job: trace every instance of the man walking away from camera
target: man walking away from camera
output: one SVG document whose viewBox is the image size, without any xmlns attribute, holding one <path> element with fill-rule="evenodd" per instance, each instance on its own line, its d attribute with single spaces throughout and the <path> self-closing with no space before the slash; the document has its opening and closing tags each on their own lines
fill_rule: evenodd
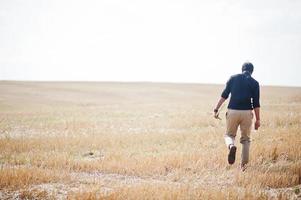
<svg viewBox="0 0 301 200">
<path fill-rule="evenodd" d="M 236 151 L 236 147 L 234 143 L 238 127 L 240 127 L 241 134 L 240 141 L 242 145 L 241 163 L 241 167 L 242 171 L 244 171 L 249 160 L 250 135 L 252 124 L 253 114 L 252 110 L 254 109 L 256 121 L 255 122 L 255 131 L 260 127 L 260 104 L 259 100 L 260 96 L 260 92 L 259 83 L 255 79 L 251 77 L 254 68 L 252 63 L 247 62 L 242 65 L 242 72 L 243 73 L 231 76 L 227 83 L 225 88 L 221 95 L 220 99 L 214 110 L 214 117 L 218 118 L 219 113 L 219 109 L 224 102 L 228 97 L 230 93 L 231 95 L 230 100 L 226 114 L 226 126 L 227 128 L 225 136 L 225 142 L 229 150 L 228 157 L 228 163 L 232 165 L 235 161 Z"/>
</svg>

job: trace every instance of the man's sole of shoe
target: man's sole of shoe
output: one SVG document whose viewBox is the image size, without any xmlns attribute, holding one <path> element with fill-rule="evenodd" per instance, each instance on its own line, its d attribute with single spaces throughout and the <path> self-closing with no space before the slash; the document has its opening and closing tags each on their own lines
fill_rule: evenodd
<svg viewBox="0 0 301 200">
<path fill-rule="evenodd" d="M 234 146 L 233 145 L 230 149 L 228 156 L 228 163 L 232 165 L 233 163 L 234 165 L 236 154 L 236 149 L 238 149 Z"/>
</svg>

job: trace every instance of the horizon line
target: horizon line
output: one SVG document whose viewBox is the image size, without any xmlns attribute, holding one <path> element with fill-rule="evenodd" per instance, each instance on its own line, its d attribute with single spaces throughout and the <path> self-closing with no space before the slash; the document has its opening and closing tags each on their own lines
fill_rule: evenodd
<svg viewBox="0 0 301 200">
<path fill-rule="evenodd" d="M 144 83 L 163 84 L 179 84 L 204 85 L 225 85 L 226 83 L 198 82 L 191 82 L 163 81 L 145 81 L 141 80 L 137 81 L 131 81 L 103 80 L 33 80 L 23 79 L 16 80 L 0 79 L 0 82 L 54 82 L 61 82 L 66 83 L 70 82 L 70 83 L 74 82 L 83 83 L 108 83 Z M 260 86 L 269 87 L 286 87 L 301 88 L 301 85 L 287 85 L 267 84 L 260 84 Z"/>
</svg>

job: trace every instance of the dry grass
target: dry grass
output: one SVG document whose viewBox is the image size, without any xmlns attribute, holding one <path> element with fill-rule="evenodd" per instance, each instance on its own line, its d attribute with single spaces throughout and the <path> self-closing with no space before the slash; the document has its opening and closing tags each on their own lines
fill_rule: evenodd
<svg viewBox="0 0 301 200">
<path fill-rule="evenodd" d="M 142 184 L 134 187 L 130 187 L 126 186 L 118 189 L 109 195 L 104 196 L 96 190 L 93 190 L 89 192 L 85 191 L 81 191 L 74 193 L 69 194 L 68 199 L 109 199 L 107 200 L 115 199 L 152 199 L 171 199 L 169 200 L 178 199 L 268 199 L 267 195 L 263 193 L 254 193 L 247 189 L 240 189 L 242 190 L 241 194 L 237 193 L 237 190 L 232 188 L 228 188 L 224 190 L 221 190 L 214 188 L 195 187 L 194 185 L 177 186 L 165 184 Z"/>
<path fill-rule="evenodd" d="M 7 188 L 16 189 L 25 187 L 25 188 L 29 186 L 29 185 L 36 184 L 49 183 L 59 181 L 67 177 L 62 174 L 59 174 L 58 172 L 46 169 L 39 168 L 25 167 L 6 167 L 1 169 L 0 170 L 0 188 Z"/>
<path fill-rule="evenodd" d="M 47 199 L 182 199 L 294 199 L 299 195 L 301 180 L 301 139 L 300 135 L 301 117 L 301 88 L 262 87 L 262 126 L 260 130 L 252 133 L 251 156 L 250 164 L 245 174 L 238 170 L 239 162 L 229 168 L 226 160 L 227 150 L 224 144 L 223 135 L 225 128 L 225 120 L 219 121 L 213 119 L 211 112 L 222 90 L 222 86 L 190 84 L 112 83 L 70 83 L 0 82 L 0 198 Z"/>
</svg>

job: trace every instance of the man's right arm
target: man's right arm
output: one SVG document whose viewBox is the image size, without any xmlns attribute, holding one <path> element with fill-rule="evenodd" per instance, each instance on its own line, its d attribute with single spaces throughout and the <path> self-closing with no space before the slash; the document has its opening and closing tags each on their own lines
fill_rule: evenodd
<svg viewBox="0 0 301 200">
<path fill-rule="evenodd" d="M 260 104 L 259 100 L 260 96 L 260 91 L 259 84 L 257 83 L 255 92 L 253 98 L 253 104 L 255 115 L 256 120 L 255 123 L 255 130 L 259 130 L 258 129 L 260 126 Z"/>
<path fill-rule="evenodd" d="M 254 109 L 256 121 L 255 122 L 255 130 L 259 130 L 258 129 L 260 126 L 260 107 L 258 107 Z"/>
</svg>

